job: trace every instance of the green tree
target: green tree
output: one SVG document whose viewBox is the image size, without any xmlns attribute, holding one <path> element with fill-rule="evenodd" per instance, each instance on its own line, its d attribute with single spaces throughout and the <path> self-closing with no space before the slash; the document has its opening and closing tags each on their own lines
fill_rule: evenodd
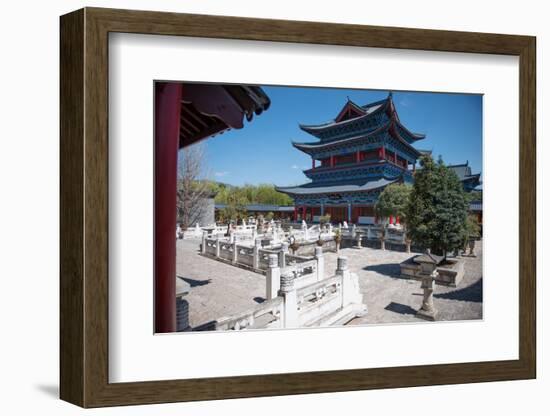
<svg viewBox="0 0 550 416">
<path fill-rule="evenodd" d="M 386 218 L 390 216 L 395 216 L 399 217 L 401 223 L 406 223 L 407 210 L 412 189 L 412 186 L 407 184 L 391 184 L 385 188 L 381 193 L 376 204 L 375 209 L 378 216 L 381 217 Z"/>
<path fill-rule="evenodd" d="M 445 166 L 441 157 L 436 164 L 430 156 L 423 156 L 420 160 L 422 169 L 418 170 L 415 176 L 415 180 L 406 213 L 407 223 L 410 237 L 418 244 L 429 248 L 434 252 L 446 256 L 449 251 L 463 247 L 469 199 L 464 191 L 457 174 Z"/>
<path fill-rule="evenodd" d="M 275 205 L 288 206 L 293 204 L 293 200 L 288 195 L 278 192 L 273 185 L 269 184 L 261 184 L 256 187 L 256 191 L 254 197 L 254 203 L 263 204 L 270 204 Z"/>
<path fill-rule="evenodd" d="M 469 214 L 466 220 L 464 231 L 464 240 L 465 244 L 472 239 L 478 239 L 480 236 L 480 226 L 475 215 Z"/>
<path fill-rule="evenodd" d="M 232 192 L 227 195 L 225 202 L 226 206 L 221 210 L 220 217 L 222 221 L 236 220 L 240 218 L 244 218 L 246 215 L 246 210 L 245 206 L 248 202 L 246 198 L 242 192 Z"/>
<path fill-rule="evenodd" d="M 293 204 L 293 200 L 288 195 L 278 192 L 273 185 L 267 184 L 254 185 L 246 184 L 243 186 L 230 186 L 222 184 L 218 184 L 218 190 L 215 202 L 221 204 L 228 204 L 228 200 L 236 198 L 240 200 L 245 201 L 244 204 L 265 204 L 272 205 L 289 206 Z"/>
<path fill-rule="evenodd" d="M 470 191 L 469 194 L 470 201 L 481 201 L 483 200 L 483 196 L 481 191 L 473 190 L 474 191 Z"/>
</svg>

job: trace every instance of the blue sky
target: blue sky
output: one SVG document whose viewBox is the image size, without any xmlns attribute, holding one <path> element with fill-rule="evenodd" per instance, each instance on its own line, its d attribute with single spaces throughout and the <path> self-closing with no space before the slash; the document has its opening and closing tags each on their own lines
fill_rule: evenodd
<svg viewBox="0 0 550 416">
<path fill-rule="evenodd" d="M 298 124 L 318 124 L 334 119 L 349 97 L 355 103 L 362 105 L 388 97 L 388 91 L 357 90 L 342 89 L 264 86 L 264 90 L 271 99 L 271 108 L 245 125 L 243 129 L 230 131 L 201 142 L 205 151 L 207 175 L 210 179 L 234 185 L 269 183 L 281 186 L 299 185 L 308 181 L 302 171 L 311 167 L 311 158 L 291 145 L 291 140 L 314 142 L 318 140 L 299 129 Z M 415 143 L 415 147 L 433 151 L 434 159 L 441 155 L 446 164 L 462 163 L 468 160 L 474 174 L 482 170 L 482 95 L 405 92 L 393 91 L 393 98 L 401 121 L 410 131 L 426 134 L 426 138 Z"/>
</svg>

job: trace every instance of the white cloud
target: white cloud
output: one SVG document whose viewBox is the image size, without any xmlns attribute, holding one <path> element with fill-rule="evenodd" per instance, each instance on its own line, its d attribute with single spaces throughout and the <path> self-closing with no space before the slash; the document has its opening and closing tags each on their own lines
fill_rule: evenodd
<svg viewBox="0 0 550 416">
<path fill-rule="evenodd" d="M 295 164 L 290 167 L 293 169 L 299 169 L 299 166 Z"/>
<path fill-rule="evenodd" d="M 219 172 L 215 172 L 214 175 L 217 177 L 223 177 L 229 175 L 229 172 L 227 171 L 223 171 Z"/>
</svg>

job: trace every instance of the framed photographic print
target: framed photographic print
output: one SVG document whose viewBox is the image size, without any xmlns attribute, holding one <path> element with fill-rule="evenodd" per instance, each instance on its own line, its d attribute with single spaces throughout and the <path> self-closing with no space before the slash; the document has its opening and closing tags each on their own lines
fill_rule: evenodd
<svg viewBox="0 0 550 416">
<path fill-rule="evenodd" d="M 536 377 L 535 288 L 535 37 L 88 8 L 61 16 L 61 398 L 84 407 L 154 403 L 522 379 Z"/>
</svg>

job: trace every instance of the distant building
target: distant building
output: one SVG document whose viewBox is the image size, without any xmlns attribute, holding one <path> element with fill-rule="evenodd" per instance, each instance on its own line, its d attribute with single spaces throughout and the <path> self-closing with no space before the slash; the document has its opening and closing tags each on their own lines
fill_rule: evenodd
<svg viewBox="0 0 550 416">
<path fill-rule="evenodd" d="M 316 221 L 321 215 L 330 214 L 331 221 L 340 222 L 344 221 L 367 224 L 376 222 L 374 207 L 380 193 L 387 186 L 394 183 L 412 183 L 417 160 L 423 153 L 412 145 L 419 140 L 424 139 L 426 135 L 410 132 L 400 121 L 390 93 L 386 99 L 361 106 L 349 100 L 344 106 L 333 121 L 318 125 L 300 125 L 301 129 L 320 140 L 316 142 L 292 143 L 295 148 L 311 156 L 313 167 L 303 172 L 312 182 L 298 186 L 290 187 L 278 187 L 277 191 L 290 195 L 295 201 L 294 220 Z"/>
<path fill-rule="evenodd" d="M 481 173 L 472 174 L 472 171 L 467 160 L 466 163 L 453 165 L 448 165 L 448 167 L 456 173 L 463 185 L 465 191 L 469 192 L 475 190 L 481 185 L 480 177 Z"/>
<path fill-rule="evenodd" d="M 479 225 L 483 225 L 483 209 L 482 202 L 481 200 L 471 201 L 469 208 L 469 210 L 471 214 L 475 215 L 477 221 Z"/>
</svg>

